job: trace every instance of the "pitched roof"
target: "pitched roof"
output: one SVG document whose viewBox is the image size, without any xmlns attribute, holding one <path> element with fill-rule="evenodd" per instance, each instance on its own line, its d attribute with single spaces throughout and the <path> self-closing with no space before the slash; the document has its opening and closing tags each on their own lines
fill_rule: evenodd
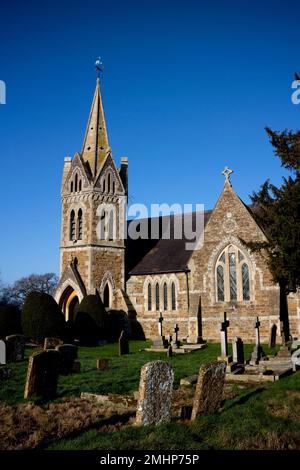
<svg viewBox="0 0 300 470">
<path fill-rule="evenodd" d="M 196 215 L 200 215 L 199 211 L 194 213 L 184 214 L 184 219 L 179 215 L 164 216 L 157 218 L 152 218 L 133 221 L 137 225 L 140 223 L 148 224 L 148 231 L 151 236 L 151 224 L 159 224 L 160 230 L 159 232 L 160 238 L 155 240 L 151 239 L 140 239 L 134 240 L 131 238 L 127 238 L 126 255 L 126 270 L 129 275 L 136 275 L 160 273 L 175 272 L 181 272 L 185 270 L 193 251 L 186 249 L 186 243 L 193 241 L 186 237 L 187 230 L 183 230 L 183 236 L 179 238 L 175 238 L 174 227 L 180 227 L 180 220 L 183 227 L 191 227 L 194 231 L 196 227 Z M 204 227 L 205 227 L 211 215 L 212 211 L 204 211 Z M 170 238 L 166 238 L 170 229 Z"/>
</svg>

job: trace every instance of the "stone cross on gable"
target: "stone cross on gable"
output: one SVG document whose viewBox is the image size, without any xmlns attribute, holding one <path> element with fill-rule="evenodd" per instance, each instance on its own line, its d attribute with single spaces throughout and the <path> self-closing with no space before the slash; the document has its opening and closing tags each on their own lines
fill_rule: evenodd
<svg viewBox="0 0 300 470">
<path fill-rule="evenodd" d="M 162 312 L 160 312 L 160 315 L 158 321 L 158 330 L 159 336 L 163 336 L 162 324 L 164 319 L 162 315 Z"/>
<path fill-rule="evenodd" d="M 260 324 L 258 316 L 257 318 L 254 326 L 255 328 L 255 333 L 256 337 L 255 342 L 256 346 L 259 346 L 260 344 L 260 334 L 259 330 Z"/>
<path fill-rule="evenodd" d="M 233 172 L 234 171 L 228 168 L 230 167 L 226 166 L 222 172 L 222 173 L 225 177 L 225 181 L 230 183 L 230 176 Z"/>
<path fill-rule="evenodd" d="M 230 323 L 229 322 L 227 319 L 227 315 L 225 311 L 224 314 L 224 321 L 220 323 L 220 327 L 221 345 L 221 357 L 225 357 L 228 356 L 228 352 L 227 335 L 227 328 L 228 328 Z"/>
</svg>

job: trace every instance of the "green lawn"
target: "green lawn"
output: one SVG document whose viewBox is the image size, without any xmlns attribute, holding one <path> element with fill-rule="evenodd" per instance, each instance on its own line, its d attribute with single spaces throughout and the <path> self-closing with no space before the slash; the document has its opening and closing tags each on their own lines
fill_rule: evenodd
<svg viewBox="0 0 300 470">
<path fill-rule="evenodd" d="M 149 347 L 150 343 L 143 341 L 130 341 L 130 355 L 118 357 L 118 344 L 110 344 L 97 347 L 79 347 L 79 359 L 81 363 L 81 373 L 68 376 L 60 376 L 58 387 L 58 396 L 80 396 L 80 392 L 93 392 L 102 394 L 113 393 L 129 393 L 138 389 L 141 367 L 148 361 L 160 359 L 172 363 L 175 373 L 175 387 L 177 387 L 181 378 L 198 373 L 200 365 L 216 359 L 220 353 L 220 344 L 209 343 L 206 349 L 183 355 L 179 354 L 175 355 L 171 358 L 167 358 L 166 353 L 139 352 L 144 348 Z M 26 358 L 23 362 L 8 364 L 12 369 L 12 376 L 9 380 L 1 382 L 0 399 L 10 403 L 22 402 L 27 368 L 28 358 L 37 349 L 26 349 Z M 106 357 L 110 359 L 110 366 L 108 371 L 100 371 L 96 369 L 96 360 L 101 357 Z M 245 357 L 249 359 L 254 345 L 245 345 Z M 265 352 L 275 352 L 268 349 L 264 347 Z M 231 353 L 231 344 L 228 349 Z"/>
<path fill-rule="evenodd" d="M 154 427 L 137 428 L 133 426 L 125 426 L 121 427 L 96 425 L 90 429 L 46 445 L 48 449 L 97 449 L 101 450 L 130 449 L 287 449 L 300 449 L 300 371 L 293 375 L 279 381 L 250 388 L 234 385 L 226 386 L 229 397 L 221 410 L 211 416 L 198 418 L 194 423 L 174 421 L 170 424 Z M 176 355 L 168 359 L 165 354 L 139 351 L 149 345 L 148 342 L 130 342 L 130 355 L 118 357 L 118 344 L 112 344 L 91 348 L 79 348 L 79 358 L 81 362 L 81 373 L 59 378 L 58 395 L 56 402 L 67 396 L 79 396 L 83 390 L 102 394 L 113 393 L 132 393 L 138 389 L 141 368 L 146 362 L 157 359 L 162 359 L 171 363 L 175 372 L 175 389 L 181 378 L 198 372 L 200 365 L 216 359 L 220 351 L 219 344 L 209 343 L 206 349 L 183 355 Z M 26 359 L 23 363 L 10 364 L 14 375 L 1 383 L 0 399 L 12 404 L 23 401 L 23 394 L 27 363 Z M 110 359 L 110 366 L 108 371 L 96 370 L 96 359 L 105 356 Z M 249 357 L 254 345 L 245 345 L 245 359 Z M 275 353 L 265 346 L 264 346 L 265 353 Z M 34 350 L 28 350 L 26 354 L 27 359 Z"/>
</svg>

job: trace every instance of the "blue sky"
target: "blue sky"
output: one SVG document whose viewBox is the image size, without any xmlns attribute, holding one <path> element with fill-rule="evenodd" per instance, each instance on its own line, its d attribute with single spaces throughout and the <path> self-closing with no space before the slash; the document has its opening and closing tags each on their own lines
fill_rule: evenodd
<svg viewBox="0 0 300 470">
<path fill-rule="evenodd" d="M 0 188 L 1 221 L 0 268 L 2 280 L 9 282 L 33 272 L 59 271 L 60 210 L 60 187 L 63 159 L 81 150 L 86 123 L 95 85 L 94 61 L 99 54 L 103 59 L 105 69 L 102 79 L 102 92 L 111 146 L 118 165 L 121 156 L 129 156 L 130 202 L 149 203 L 204 203 L 207 209 L 213 207 L 223 186 L 222 170 L 226 164 L 233 168 L 232 184 L 243 201 L 268 177 L 278 185 L 284 172 L 275 156 L 263 129 L 267 125 L 277 130 L 286 128 L 299 129 L 300 107 L 291 103 L 293 73 L 300 70 L 299 47 L 300 6 L 294 1 L 202 1 L 134 0 L 37 2 L 33 1 L 2 0 L 0 7 L 0 79 L 7 83 L 7 105 L 0 105 L 0 165 L 2 178 Z"/>
</svg>

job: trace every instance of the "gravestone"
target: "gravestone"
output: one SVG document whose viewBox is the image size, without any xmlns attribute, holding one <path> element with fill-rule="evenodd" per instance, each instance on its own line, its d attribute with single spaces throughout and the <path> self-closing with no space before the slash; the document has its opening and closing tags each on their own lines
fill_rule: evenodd
<svg viewBox="0 0 300 470">
<path fill-rule="evenodd" d="M 9 345 L 11 349 L 11 351 L 8 359 L 13 362 L 17 361 L 21 361 L 24 359 L 25 347 L 25 336 L 20 334 L 14 334 L 16 335 L 12 335 L 6 336 L 6 341 L 10 343 Z"/>
<path fill-rule="evenodd" d="M 171 405 L 173 388 L 174 374 L 172 367 L 164 361 L 154 361 L 146 364 L 142 367 L 139 388 L 139 397 L 136 416 L 136 425 L 155 425 L 170 422 L 171 420 Z"/>
<path fill-rule="evenodd" d="M 0 341 L 0 364 L 6 365 L 5 364 L 7 363 L 6 352 L 6 345 L 5 341 L 1 340 Z"/>
<path fill-rule="evenodd" d="M 56 350 L 45 350 L 34 353 L 30 356 L 29 361 L 25 386 L 24 398 L 27 399 L 34 395 L 42 397 L 44 399 L 53 399 L 56 395 L 57 386 L 60 364 L 61 354 Z"/>
<path fill-rule="evenodd" d="M 179 349 L 178 348 L 180 347 L 180 343 L 178 338 L 178 334 L 179 328 L 177 323 L 174 328 L 175 338 L 175 348 Z"/>
<path fill-rule="evenodd" d="M 153 339 L 152 344 L 152 348 L 155 349 L 167 348 L 168 346 L 168 342 L 163 334 L 163 321 L 164 319 L 161 312 L 160 311 L 160 315 L 158 319 L 158 336 Z"/>
<path fill-rule="evenodd" d="M 227 327 L 228 328 L 230 323 L 227 319 L 227 315 L 225 311 L 224 314 L 224 318 L 219 327 L 220 329 L 221 349 L 221 356 L 217 360 L 224 361 L 227 363 L 231 363 L 232 361 L 232 356 L 229 356 L 228 353 L 227 331 Z"/>
<path fill-rule="evenodd" d="M 73 365 L 75 360 L 78 356 L 78 347 L 74 345 L 70 344 L 65 344 L 54 347 L 56 351 L 60 352 L 61 355 L 60 374 L 65 375 L 72 373 L 73 369 Z M 52 349 L 48 350 L 46 351 L 52 351 L 50 350 Z"/>
<path fill-rule="evenodd" d="M 211 414 L 216 411 L 219 407 L 223 397 L 223 393 L 226 369 L 226 363 L 222 362 L 216 362 L 214 363 L 206 364 L 200 367 L 196 389 L 194 397 L 192 414 L 191 419 L 194 420 L 200 415 L 206 415 Z"/>
<path fill-rule="evenodd" d="M 109 359 L 107 358 L 101 358 L 97 359 L 97 369 L 102 370 L 107 370 L 109 367 Z"/>
<path fill-rule="evenodd" d="M 57 346 L 62 345 L 63 345 L 63 341 L 58 338 L 48 337 L 47 336 L 44 340 L 44 349 L 55 349 Z"/>
<path fill-rule="evenodd" d="M 75 360 L 72 367 L 72 372 L 75 373 L 80 373 L 81 369 L 81 362 L 79 360 Z"/>
<path fill-rule="evenodd" d="M 119 356 L 129 354 L 129 346 L 128 337 L 125 331 L 123 329 L 119 338 Z"/>
<path fill-rule="evenodd" d="M 255 346 L 252 353 L 250 361 L 250 365 L 255 365 L 259 364 L 260 359 L 262 358 L 263 354 L 262 348 L 260 344 L 260 330 L 259 332 L 260 324 L 258 316 L 254 325 L 255 331 Z"/>
<path fill-rule="evenodd" d="M 233 358 L 233 362 L 235 362 L 238 364 L 244 364 L 244 351 L 243 342 L 241 338 L 239 337 L 234 337 L 234 338 L 232 341 Z"/>
<path fill-rule="evenodd" d="M 273 325 L 270 330 L 269 343 L 269 347 L 272 348 L 276 346 L 276 342 L 277 328 L 276 324 L 273 324 Z"/>
</svg>

